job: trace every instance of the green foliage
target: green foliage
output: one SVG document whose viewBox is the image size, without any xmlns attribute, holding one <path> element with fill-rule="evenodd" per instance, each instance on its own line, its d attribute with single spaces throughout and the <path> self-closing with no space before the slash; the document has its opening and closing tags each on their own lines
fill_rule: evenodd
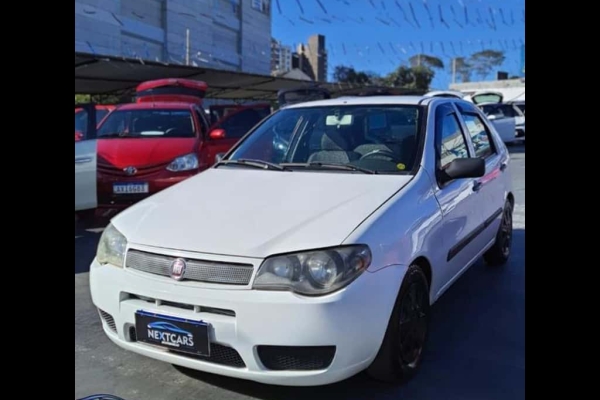
<svg viewBox="0 0 600 400">
<path fill-rule="evenodd" d="M 337 82 L 361 85 L 386 86 L 427 91 L 435 73 L 431 67 L 424 65 L 418 66 L 401 66 L 389 74 L 383 77 L 371 72 L 356 71 L 353 67 L 339 66 L 334 69 L 334 80 Z"/>
<path fill-rule="evenodd" d="M 483 50 L 472 54 L 469 58 L 469 63 L 471 67 L 472 72 L 479 76 L 481 79 L 485 79 L 494 69 L 502 65 L 506 58 L 503 51 L 491 50 Z"/>
<path fill-rule="evenodd" d="M 418 54 L 409 58 L 409 62 L 412 67 L 422 66 L 426 66 L 432 69 L 444 69 L 444 63 L 440 58 L 433 56 L 425 54 Z"/>
<path fill-rule="evenodd" d="M 394 71 L 387 75 L 386 79 L 388 86 L 410 89 L 427 91 L 434 76 L 435 72 L 428 66 L 420 65 L 422 66 L 415 66 L 411 67 L 405 66 L 400 66 Z"/>
<path fill-rule="evenodd" d="M 470 63 L 470 59 L 463 57 L 458 57 L 454 59 L 454 66 L 456 75 L 460 78 L 461 82 L 470 82 L 472 75 L 473 71 L 473 67 Z M 452 73 L 453 66 L 450 64 L 450 72 Z"/>
<path fill-rule="evenodd" d="M 361 85 L 370 84 L 370 78 L 368 74 L 362 71 L 358 72 L 354 68 L 342 65 L 340 65 L 335 67 L 333 75 L 334 80 L 337 82 L 353 84 L 357 84 Z"/>
<path fill-rule="evenodd" d="M 129 102 L 132 100 L 129 96 L 104 95 L 75 94 L 75 104 L 89 103 L 92 102 L 98 104 L 115 104 Z"/>
<path fill-rule="evenodd" d="M 496 68 L 501 66 L 505 60 L 504 52 L 493 50 L 484 50 L 477 52 L 468 57 L 458 57 L 454 59 L 454 66 L 451 64 L 448 69 L 452 73 L 454 67 L 454 71 L 461 82 L 470 82 L 473 75 L 477 75 L 482 80 L 489 76 Z"/>
</svg>

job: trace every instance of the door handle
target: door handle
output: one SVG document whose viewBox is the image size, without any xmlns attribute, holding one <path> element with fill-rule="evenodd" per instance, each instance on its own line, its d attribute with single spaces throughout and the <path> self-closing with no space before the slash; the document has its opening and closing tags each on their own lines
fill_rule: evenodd
<svg viewBox="0 0 600 400">
<path fill-rule="evenodd" d="M 480 181 L 475 181 L 473 185 L 473 191 L 477 192 L 478 191 L 479 191 L 482 186 L 482 182 Z"/>
<path fill-rule="evenodd" d="M 500 166 L 500 168 L 499 168 L 502 173 L 507 167 L 507 163 L 503 162 Z"/>
<path fill-rule="evenodd" d="M 91 157 L 76 157 L 75 159 L 75 163 L 78 164 L 91 162 L 94 159 Z"/>
</svg>

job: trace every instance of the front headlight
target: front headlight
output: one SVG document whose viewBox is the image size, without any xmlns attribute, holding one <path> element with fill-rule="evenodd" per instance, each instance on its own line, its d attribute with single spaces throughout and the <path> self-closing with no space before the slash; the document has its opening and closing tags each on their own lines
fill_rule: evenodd
<svg viewBox="0 0 600 400">
<path fill-rule="evenodd" d="M 253 288 L 261 290 L 288 290 L 305 295 L 322 295 L 330 293 L 348 285 L 370 266 L 371 260 L 371 252 L 367 245 L 352 245 L 342 247 L 269 257 L 261 264 L 254 282 Z"/>
<path fill-rule="evenodd" d="M 124 258 L 127 241 L 125 237 L 110 223 L 104 230 L 101 236 L 98 247 L 96 257 L 98 263 L 102 265 L 109 264 L 122 268 L 124 263 Z"/>
<path fill-rule="evenodd" d="M 192 153 L 182 156 L 178 157 L 169 164 L 166 169 L 173 172 L 177 172 L 191 170 L 196 169 L 200 166 L 196 154 Z"/>
</svg>

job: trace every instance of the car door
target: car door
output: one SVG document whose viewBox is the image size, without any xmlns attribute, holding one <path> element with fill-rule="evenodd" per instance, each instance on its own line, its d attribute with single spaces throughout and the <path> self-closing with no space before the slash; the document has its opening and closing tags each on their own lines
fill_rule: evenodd
<svg viewBox="0 0 600 400">
<path fill-rule="evenodd" d="M 454 180 L 441 184 L 438 180 L 435 190 L 435 195 L 441 208 L 443 218 L 440 245 L 447 266 L 440 269 L 440 275 L 438 281 L 443 286 L 434 288 L 438 294 L 444 291 L 464 269 L 477 255 L 481 247 L 481 243 L 478 239 L 478 227 L 483 223 L 483 214 L 481 210 L 482 197 L 477 189 L 477 179 L 471 178 Z M 451 101 L 436 107 L 435 114 L 436 121 L 435 132 L 436 158 L 436 167 L 438 171 L 443 171 L 455 158 L 468 158 L 473 156 L 473 150 L 470 146 L 458 113 Z"/>
<path fill-rule="evenodd" d="M 75 211 L 97 208 L 97 190 L 96 185 L 97 181 L 96 170 L 97 155 L 96 126 L 96 112 L 93 104 L 81 104 L 75 106 L 82 109 L 78 113 L 85 128 L 81 131 L 81 136 L 75 142 Z"/>
<path fill-rule="evenodd" d="M 477 229 L 481 231 L 484 246 L 490 243 L 495 237 L 498 230 L 505 199 L 506 180 L 510 179 L 507 175 L 509 157 L 505 146 L 494 138 L 492 132 L 493 126 L 487 123 L 481 114 L 476 108 L 466 104 L 457 104 L 465 131 L 468 132 L 468 139 L 474 151 L 474 155 L 484 159 L 486 164 L 485 175 L 477 180 L 477 190 L 481 198 L 479 206 L 483 213 L 484 220 L 482 226 Z"/>
<path fill-rule="evenodd" d="M 512 112 L 507 113 L 507 104 L 495 103 L 493 104 L 485 104 L 480 106 L 487 118 L 494 126 L 503 142 L 507 143 L 513 141 L 516 137 L 516 124 L 515 119 L 512 115 Z M 509 106 L 510 111 L 513 109 Z"/>
</svg>

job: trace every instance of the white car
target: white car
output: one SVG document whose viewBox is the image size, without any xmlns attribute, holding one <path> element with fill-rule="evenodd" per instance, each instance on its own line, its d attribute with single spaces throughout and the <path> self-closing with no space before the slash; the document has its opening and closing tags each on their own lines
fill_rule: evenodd
<svg viewBox="0 0 600 400">
<path fill-rule="evenodd" d="M 147 199 L 118 214 L 104 231 L 90 271 L 90 292 L 108 338 L 124 349 L 183 367 L 270 384 L 308 386 L 337 382 L 365 370 L 375 379 L 394 382 L 408 379 L 419 366 L 426 342 L 431 306 L 481 255 L 492 266 L 505 264 L 511 250 L 513 197 L 508 167 L 509 155 L 497 132 L 475 105 L 457 98 L 385 96 L 323 100 L 291 105 L 273 113 L 254 128 L 211 169 Z M 291 129 L 289 146 L 283 156 L 272 148 L 276 129 Z"/>
</svg>

